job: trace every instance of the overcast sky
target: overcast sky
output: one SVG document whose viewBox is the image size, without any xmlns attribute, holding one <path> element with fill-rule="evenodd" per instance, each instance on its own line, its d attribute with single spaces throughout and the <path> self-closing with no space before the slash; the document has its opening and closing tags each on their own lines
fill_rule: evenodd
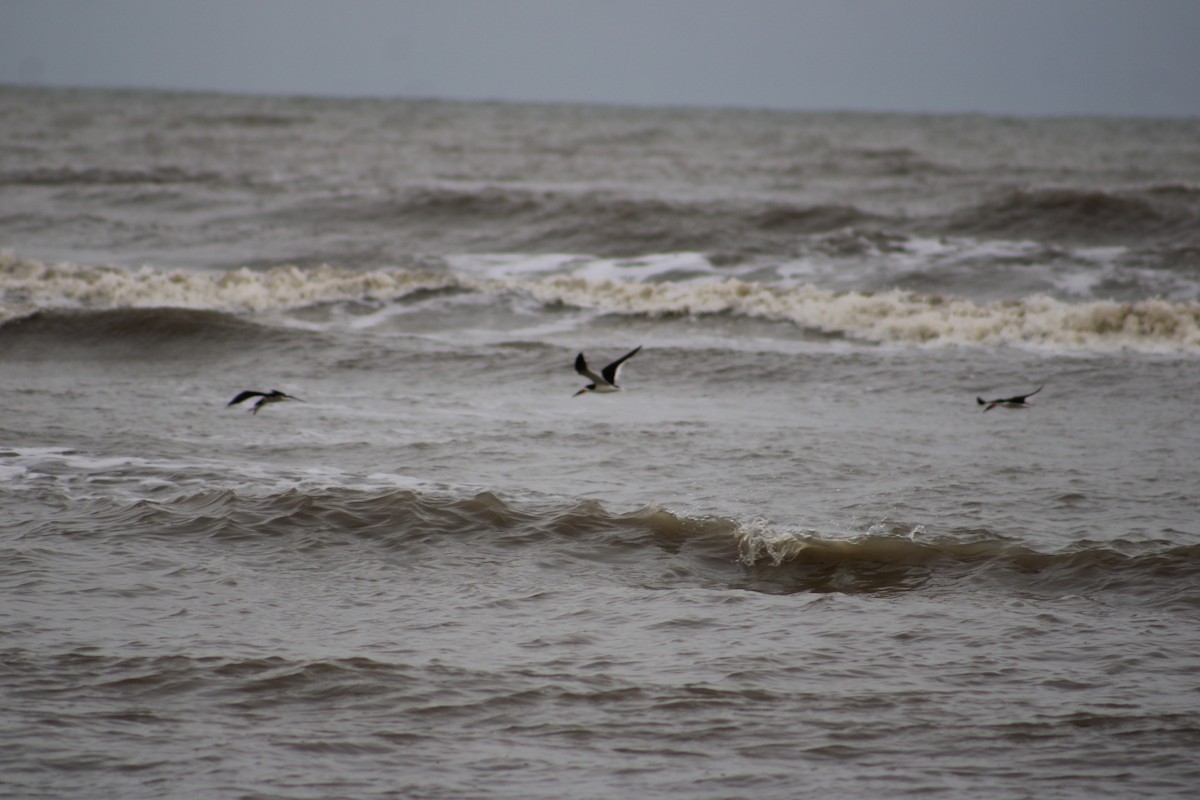
<svg viewBox="0 0 1200 800">
<path fill-rule="evenodd" d="M 1023 114 L 1096 114 L 1200 117 L 1200 0 L 0 0 L 0 84 L 176 88 L 265 93 L 395 96 L 648 104 Z"/>
</svg>

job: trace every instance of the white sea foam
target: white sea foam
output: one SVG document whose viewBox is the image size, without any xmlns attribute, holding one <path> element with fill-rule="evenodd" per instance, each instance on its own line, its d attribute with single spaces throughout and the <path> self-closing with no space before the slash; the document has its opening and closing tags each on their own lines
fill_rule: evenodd
<svg viewBox="0 0 1200 800">
<path fill-rule="evenodd" d="M 424 270 L 388 269 L 365 271 L 341 269 L 327 266 L 304 270 L 289 264 L 262 271 L 243 269 L 219 273 L 200 273 L 155 270 L 145 266 L 137 271 L 105 266 L 51 265 L 5 253 L 0 255 L 0 314 L 4 319 L 22 315 L 44 308 L 70 308 L 93 309 L 171 307 L 239 312 L 271 311 L 339 300 L 396 299 L 417 291 L 444 288 L 455 285 L 454 278 Z"/>
<path fill-rule="evenodd" d="M 552 277 L 523 287 L 541 300 L 602 309 L 609 312 L 651 315 L 732 313 L 770 320 L 787 321 L 809 328 L 873 342 L 930 345 L 975 345 L 1020 344 L 1072 349 L 1129 349 L 1175 351 L 1200 351 L 1200 304 L 1151 300 L 1134 303 L 1103 301 L 1073 304 L 1042 296 L 978 304 L 966 300 L 894 290 L 880 293 L 839 292 L 807 286 L 781 288 L 733 279 L 700 285 L 648 284 Z"/>
<path fill-rule="evenodd" d="M 677 283 L 709 279 L 722 273 L 701 253 L 682 252 L 678 253 L 652 254 L 636 258 L 620 259 L 593 258 L 567 254 L 460 256 L 447 258 L 447 262 L 457 274 L 474 278 L 499 280 L 548 278 L 568 276 L 593 281 L 611 280 L 650 283 L 669 281 Z"/>
</svg>

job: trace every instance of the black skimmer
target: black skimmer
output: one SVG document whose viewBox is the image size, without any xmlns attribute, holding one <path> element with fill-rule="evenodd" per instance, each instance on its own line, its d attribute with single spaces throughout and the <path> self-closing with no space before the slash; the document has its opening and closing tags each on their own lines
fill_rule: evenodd
<svg viewBox="0 0 1200 800">
<path fill-rule="evenodd" d="M 1001 399 L 986 401 L 980 397 L 977 397 L 977 404 L 987 406 L 982 410 L 985 412 L 990 410 L 995 407 L 1000 406 L 1008 408 L 1025 408 L 1029 407 L 1026 402 L 1027 398 L 1039 393 L 1043 387 L 1039 386 L 1039 388 L 1027 394 Z"/>
<path fill-rule="evenodd" d="M 616 383 L 617 372 L 623 363 L 643 349 L 640 345 L 604 367 L 599 376 L 589 369 L 583 353 L 579 353 L 575 361 L 575 371 L 593 382 L 578 391 L 572 396 L 578 396 L 587 392 L 607 393 L 619 391 L 620 387 Z"/>
<path fill-rule="evenodd" d="M 278 390 L 273 390 L 270 392 L 264 392 L 252 390 L 247 390 L 241 392 L 230 401 L 226 406 L 233 406 L 253 397 L 258 397 L 259 399 L 253 406 L 251 410 L 251 414 L 255 414 L 264 406 L 271 403 L 281 402 L 287 400 L 301 400 Z"/>
</svg>

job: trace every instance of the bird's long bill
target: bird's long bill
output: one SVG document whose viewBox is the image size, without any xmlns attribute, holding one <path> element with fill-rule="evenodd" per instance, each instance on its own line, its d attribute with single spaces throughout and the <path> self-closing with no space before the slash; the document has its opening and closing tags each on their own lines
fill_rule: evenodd
<svg viewBox="0 0 1200 800">
<path fill-rule="evenodd" d="M 577 397 L 585 393 L 589 390 L 585 387 L 579 390 L 572 395 L 572 397 Z"/>
</svg>

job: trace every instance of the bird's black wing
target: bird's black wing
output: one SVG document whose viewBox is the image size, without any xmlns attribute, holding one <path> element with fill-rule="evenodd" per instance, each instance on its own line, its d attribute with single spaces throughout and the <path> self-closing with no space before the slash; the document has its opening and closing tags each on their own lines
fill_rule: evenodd
<svg viewBox="0 0 1200 800">
<path fill-rule="evenodd" d="M 602 373 L 604 380 L 611 384 L 615 385 L 618 370 L 623 363 L 636 354 L 642 349 L 641 345 L 635 348 L 603 368 Z"/>
<path fill-rule="evenodd" d="M 265 396 L 263 392 L 250 390 L 246 390 L 241 392 L 232 399 L 227 405 L 231 406 L 240 403 L 249 398 L 257 396 Z"/>
<path fill-rule="evenodd" d="M 1038 389 L 1024 395 L 1015 396 L 1003 402 L 1024 403 L 1028 397 L 1030 397 L 1040 392 L 1043 386 L 1039 386 Z"/>
<path fill-rule="evenodd" d="M 1026 399 L 1040 392 L 1043 386 L 1039 386 L 1037 389 L 1024 395 L 1014 396 L 1007 398 L 1000 398 L 992 400 L 984 400 L 981 396 L 976 398 L 978 405 L 992 405 L 1013 403 L 1018 404 L 1024 403 Z"/>
<path fill-rule="evenodd" d="M 575 369 L 577 373 L 588 379 L 594 384 L 600 383 L 603 379 L 590 370 L 587 364 L 583 353 L 578 353 L 575 363 Z"/>
</svg>

